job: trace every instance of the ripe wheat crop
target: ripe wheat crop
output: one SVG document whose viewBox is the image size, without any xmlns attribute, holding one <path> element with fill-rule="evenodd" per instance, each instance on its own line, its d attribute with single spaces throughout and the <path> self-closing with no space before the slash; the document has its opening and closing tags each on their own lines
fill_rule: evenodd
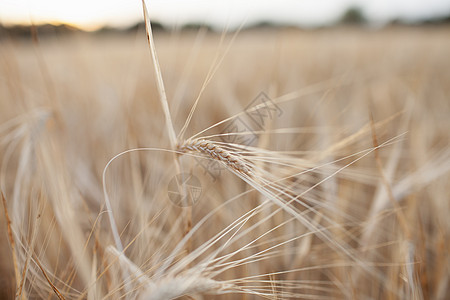
<svg viewBox="0 0 450 300">
<path fill-rule="evenodd" d="M 334 28 L 306 31 L 289 28 L 216 33 L 205 30 L 152 33 L 144 5 L 147 28 L 129 35 L 97 35 L 77 34 L 31 41 L 4 38 L 0 46 L 0 183 L 3 207 L 0 217 L 0 297 L 23 299 L 445 299 L 450 292 L 448 255 L 450 196 L 448 189 L 450 169 L 450 72 L 448 27 L 393 27 L 370 31 L 359 28 Z"/>
</svg>

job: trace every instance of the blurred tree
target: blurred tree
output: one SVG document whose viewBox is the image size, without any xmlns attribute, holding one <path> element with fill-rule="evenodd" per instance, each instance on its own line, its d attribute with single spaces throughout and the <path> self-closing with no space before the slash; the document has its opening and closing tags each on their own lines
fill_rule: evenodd
<svg viewBox="0 0 450 300">
<path fill-rule="evenodd" d="M 182 26 L 182 30 L 191 31 L 197 31 L 201 29 L 205 29 L 208 31 L 213 31 L 212 27 L 204 23 L 198 23 L 192 22 L 190 23 L 185 24 Z"/>
<path fill-rule="evenodd" d="M 364 13 L 360 7 L 352 6 L 347 9 L 342 16 L 340 20 L 340 23 L 347 24 L 364 24 L 368 21 L 367 20 Z"/>
</svg>

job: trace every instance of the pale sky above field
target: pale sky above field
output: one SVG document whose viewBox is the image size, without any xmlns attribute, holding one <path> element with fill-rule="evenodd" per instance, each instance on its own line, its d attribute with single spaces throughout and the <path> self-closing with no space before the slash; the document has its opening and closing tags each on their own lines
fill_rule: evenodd
<svg viewBox="0 0 450 300">
<path fill-rule="evenodd" d="M 218 27 L 226 25 L 234 28 L 244 22 L 249 23 L 263 21 L 271 21 L 311 26 L 319 25 L 336 20 L 351 5 L 357 5 L 362 8 L 370 20 L 380 23 L 395 18 L 399 18 L 411 21 L 442 16 L 450 14 L 450 0 L 277 0 L 248 0 L 244 1 L 232 0 L 147 0 L 151 17 L 156 20 L 168 25 L 180 25 L 191 22 L 211 24 Z M 5 24 L 18 23 L 69 23 L 87 29 L 93 29 L 102 25 L 128 26 L 142 19 L 141 0 L 0 0 L 0 22 Z"/>
</svg>

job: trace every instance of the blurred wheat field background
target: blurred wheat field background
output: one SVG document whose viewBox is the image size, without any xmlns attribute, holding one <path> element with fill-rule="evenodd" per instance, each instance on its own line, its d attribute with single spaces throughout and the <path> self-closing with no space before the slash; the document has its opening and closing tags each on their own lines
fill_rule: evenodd
<svg viewBox="0 0 450 300">
<path fill-rule="evenodd" d="M 184 153 L 177 156 L 183 170 L 198 177 L 201 193 L 193 207 L 180 207 L 169 200 L 169 181 L 179 173 L 170 146 L 144 30 L 130 35 L 92 35 L 80 34 L 40 39 L 37 44 L 27 40 L 2 39 L 0 46 L 0 186 L 6 207 L 0 215 L 1 253 L 0 266 L 1 298 L 31 299 L 235 299 L 446 299 L 450 293 L 449 278 L 450 146 L 450 27 L 391 27 L 375 31 L 348 27 L 306 31 L 291 29 L 248 30 L 224 35 L 207 31 L 155 32 L 155 41 L 175 130 L 179 133 L 207 77 L 207 84 L 185 135 L 185 139 L 225 119 L 237 116 L 199 135 L 235 152 L 253 170 L 252 176 L 241 178 L 224 166 L 217 170 L 210 166 L 211 157 L 200 153 Z M 105 173 L 107 191 L 124 250 L 122 255 L 114 242 L 103 192 L 102 175 L 107 162 L 120 152 L 142 147 L 151 149 L 127 153 L 115 159 Z M 266 111 L 259 125 L 245 113 L 262 91 L 278 111 Z M 254 138 L 251 144 L 224 142 L 222 133 L 236 131 Z M 248 125 L 243 133 L 239 123 Z"/>
</svg>

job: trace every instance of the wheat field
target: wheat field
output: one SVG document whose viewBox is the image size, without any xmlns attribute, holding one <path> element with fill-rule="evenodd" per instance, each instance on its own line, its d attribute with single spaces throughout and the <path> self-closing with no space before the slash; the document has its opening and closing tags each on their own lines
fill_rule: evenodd
<svg viewBox="0 0 450 300">
<path fill-rule="evenodd" d="M 285 29 L 246 30 L 224 34 L 204 30 L 155 32 L 155 44 L 167 96 L 171 126 L 160 101 L 152 58 L 143 29 L 134 34 L 108 35 L 76 34 L 30 39 L 2 39 L 0 46 L 0 188 L 4 196 L 0 217 L 0 299 L 190 299 L 446 299 L 450 293 L 449 279 L 450 145 L 450 26 L 434 27 L 390 27 L 376 30 L 346 27 L 313 30 Z M 176 144 L 166 128 L 173 126 Z"/>
</svg>

